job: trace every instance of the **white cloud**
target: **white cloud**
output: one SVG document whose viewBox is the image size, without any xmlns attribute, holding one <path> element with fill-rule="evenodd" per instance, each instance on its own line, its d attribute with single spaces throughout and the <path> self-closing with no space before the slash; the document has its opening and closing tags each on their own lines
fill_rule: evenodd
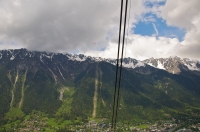
<svg viewBox="0 0 200 132">
<path fill-rule="evenodd" d="M 175 0 L 177 1 L 171 0 L 167 0 L 165 5 L 161 8 L 161 14 L 163 19 L 165 19 L 168 25 L 176 26 L 181 28 L 185 28 L 189 30 L 195 26 L 196 25 L 192 22 L 194 18 L 199 15 L 200 11 L 199 7 L 200 5 L 200 1 L 198 0 L 189 0 L 191 1 L 185 0 Z"/>
<path fill-rule="evenodd" d="M 0 49 L 4 49 L 2 50 L 7 49 L 14 49 L 12 48 L 16 49 L 19 49 L 24 47 L 21 45 L 10 43 L 8 41 L 6 45 L 0 43 Z"/>
<path fill-rule="evenodd" d="M 108 35 L 114 35 L 118 32 L 113 32 L 113 28 L 114 29 L 118 30 L 119 19 L 120 9 L 120 0 L 96 0 L 98 1 L 91 0 L 87 0 L 87 2 L 80 0 L 64 0 L 66 1 L 58 0 L 48 0 L 48 2 L 45 0 L 7 0 L 3 1 L 0 1 L 0 42 L 4 42 L 3 44 L 4 46 L 13 41 L 17 42 L 23 47 L 25 47 L 31 50 L 41 50 L 58 52 L 63 51 L 84 51 L 101 48 L 106 46 L 107 44 L 106 38 L 111 37 Z M 132 4 L 131 17 L 130 22 L 137 22 L 137 17 L 143 12 L 144 8 L 142 1 L 137 1 Z M 97 42 L 96 46 L 92 46 L 94 42 Z"/>
<path fill-rule="evenodd" d="M 175 0 L 177 1 L 171 0 L 167 0 L 165 6 L 161 7 L 161 17 L 166 20 L 167 24 L 172 26 L 176 26 L 180 28 L 186 29 L 186 34 L 183 41 L 181 42 L 181 46 L 176 50 L 176 54 L 180 56 L 187 57 L 200 60 L 200 35 L 200 1 L 198 0 L 189 0 L 191 1 L 183 0 Z"/>
<path fill-rule="evenodd" d="M 157 36 L 143 36 L 134 34 L 129 36 L 128 41 L 129 42 L 126 49 L 126 57 L 132 57 L 138 59 L 144 59 L 152 57 L 158 58 L 163 57 L 167 57 L 177 55 L 181 57 L 185 57 L 200 60 L 200 23 L 200 0 L 192 0 L 189 2 L 186 0 L 176 0 L 178 1 L 171 0 L 167 0 L 165 5 L 156 4 L 151 7 L 146 7 L 146 13 L 151 13 L 155 14 L 159 17 L 163 18 L 169 26 L 173 26 L 185 29 L 186 33 L 184 37 L 183 41 L 178 41 L 177 37 L 173 38 L 161 37 L 158 36 L 159 33 L 154 22 L 155 18 L 154 20 L 152 16 L 148 21 L 145 17 L 144 13 L 140 19 L 142 21 L 153 22 L 152 24 Z M 117 45 L 110 42 L 104 51 L 95 51 L 85 53 L 87 54 L 91 54 L 95 56 L 111 57 L 116 58 Z M 147 1 L 145 2 L 157 3 L 157 0 L 153 1 Z"/>
<path fill-rule="evenodd" d="M 120 7 L 120 0 L 97 0 L 99 1 L 89 0 L 86 3 L 81 0 L 70 1 L 72 0 L 61 1 L 49 0 L 48 3 L 44 0 L 36 0 L 32 1 L 28 0 L 8 0 L 4 1 L 0 0 L 0 49 L 17 48 L 25 47 L 30 50 L 34 50 L 60 52 L 73 52 L 84 53 L 90 55 L 115 58 L 117 51 L 118 31 Z M 128 56 L 139 59 L 144 59 L 150 57 L 168 57 L 171 55 L 178 55 L 182 57 L 188 57 L 200 59 L 200 8 L 200 0 L 190 0 L 190 3 L 186 0 L 147 0 L 139 1 L 141 0 L 132 2 L 130 14 L 130 20 L 128 43 L 126 52 L 126 56 Z M 176 38 L 159 37 L 159 33 L 155 24 L 156 22 L 156 17 L 151 14 L 156 14 L 157 16 L 164 19 L 169 26 L 175 26 L 186 30 L 186 34 L 183 41 L 181 42 Z M 138 21 L 151 22 L 156 33 L 156 36 L 144 36 L 132 34 L 135 31 L 130 31 L 138 22 Z M 148 3 L 152 3 L 154 6 L 144 6 Z M 151 13 L 147 17 L 145 13 Z M 165 5 L 159 3 L 167 2 Z M 105 51 L 100 51 L 103 47 Z"/>
<path fill-rule="evenodd" d="M 174 55 L 174 51 L 178 45 L 179 44 L 179 40 L 176 38 L 155 37 L 151 36 L 147 36 L 135 35 L 134 34 L 129 36 L 129 40 L 126 46 L 125 47 L 125 52 L 124 57 L 132 57 L 141 60 L 146 59 L 152 57 L 158 58 L 163 57 L 169 57 L 169 55 Z M 117 52 L 117 47 L 116 43 L 109 43 L 109 44 L 104 51 L 92 51 L 84 52 L 84 54 L 89 55 L 107 58 L 116 58 Z"/>
</svg>

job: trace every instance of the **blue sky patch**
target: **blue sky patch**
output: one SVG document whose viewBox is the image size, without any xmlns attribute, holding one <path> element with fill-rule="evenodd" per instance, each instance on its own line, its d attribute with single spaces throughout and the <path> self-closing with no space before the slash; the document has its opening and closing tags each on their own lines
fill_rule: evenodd
<svg viewBox="0 0 200 132">
<path fill-rule="evenodd" d="M 140 21 L 133 30 L 134 30 L 134 34 L 139 34 L 145 36 L 150 36 L 156 33 L 152 25 L 152 23 L 140 22 L 142 21 Z"/>
<path fill-rule="evenodd" d="M 165 5 L 166 1 L 166 0 L 161 1 L 163 0 L 159 1 L 154 1 L 148 0 L 150 1 L 145 1 L 144 4 L 146 7 L 150 7 L 151 8 L 155 6 L 158 6 Z"/>
<path fill-rule="evenodd" d="M 134 33 L 135 34 L 139 34 L 145 36 L 151 36 L 153 35 L 166 37 L 171 38 L 177 38 L 181 41 L 182 41 L 184 37 L 186 32 L 185 31 L 184 29 L 181 29 L 177 27 L 173 26 L 169 26 L 165 23 L 167 22 L 161 18 L 157 18 L 156 16 L 151 14 L 151 17 L 152 16 L 154 17 L 155 21 L 140 21 L 135 25 L 136 27 L 132 29 Z M 148 15 L 150 15 L 150 14 L 146 15 L 144 17 L 148 18 Z M 158 35 L 157 33 L 158 30 Z"/>
</svg>

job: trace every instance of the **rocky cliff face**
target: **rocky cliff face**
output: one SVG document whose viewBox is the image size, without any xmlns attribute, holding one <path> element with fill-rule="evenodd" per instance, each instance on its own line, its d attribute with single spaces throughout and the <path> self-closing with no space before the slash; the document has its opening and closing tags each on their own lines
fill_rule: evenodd
<svg viewBox="0 0 200 132">
<path fill-rule="evenodd" d="M 142 61 L 147 64 L 156 68 L 162 69 L 174 74 L 178 74 L 179 73 L 183 70 L 200 71 L 200 62 L 198 61 L 191 60 L 186 58 L 182 59 L 180 57 L 174 56 L 176 57 L 162 58 L 156 59 L 152 58 Z"/>
</svg>

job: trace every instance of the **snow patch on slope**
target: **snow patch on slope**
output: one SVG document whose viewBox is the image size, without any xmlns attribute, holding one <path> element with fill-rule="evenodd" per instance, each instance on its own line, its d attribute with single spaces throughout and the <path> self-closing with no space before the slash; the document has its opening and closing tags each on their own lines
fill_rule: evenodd
<svg viewBox="0 0 200 132">
<path fill-rule="evenodd" d="M 86 56 L 82 55 L 78 55 L 66 54 L 66 56 L 67 56 L 69 60 L 76 61 L 80 61 L 81 62 L 86 60 L 88 58 Z"/>
<path fill-rule="evenodd" d="M 166 70 L 164 67 L 164 65 L 158 60 L 157 68 Z"/>
<path fill-rule="evenodd" d="M 54 53 L 50 54 L 43 54 L 41 55 L 51 60 L 51 62 L 54 55 Z"/>
<path fill-rule="evenodd" d="M 179 66 L 182 65 L 186 66 L 189 69 L 187 70 L 195 71 L 193 70 L 200 71 L 200 65 L 199 61 L 191 60 L 187 58 L 182 59 L 179 57 L 175 56 L 175 57 L 164 58 L 160 58 L 156 59 L 152 58 L 142 61 L 149 65 L 156 68 L 165 70 L 171 73 L 176 74 L 182 71 L 179 70 L 181 70 Z"/>
<path fill-rule="evenodd" d="M 65 79 L 59 68 L 60 67 L 57 67 L 61 76 L 62 76 L 63 80 L 65 80 Z"/>
<path fill-rule="evenodd" d="M 34 57 L 35 56 L 35 52 L 29 52 L 29 57 Z"/>
<path fill-rule="evenodd" d="M 153 67 L 156 67 L 151 63 L 145 63 Z"/>
<path fill-rule="evenodd" d="M 14 60 L 15 58 L 16 57 L 12 55 L 12 58 L 11 56 L 10 60 Z"/>
<path fill-rule="evenodd" d="M 127 63 L 124 62 L 122 63 L 123 67 L 129 68 L 133 68 L 133 69 L 137 67 L 142 67 L 143 66 L 144 68 L 145 64 L 144 63 L 139 61 L 135 64 L 133 63 L 135 62 L 130 61 Z"/>
<path fill-rule="evenodd" d="M 44 56 L 49 59 L 51 59 L 51 56 L 43 54 L 43 56 Z"/>
<path fill-rule="evenodd" d="M 54 78 L 55 82 L 56 85 L 57 83 L 57 77 L 51 69 L 47 66 L 47 67 L 52 74 Z"/>
<path fill-rule="evenodd" d="M 44 63 L 42 59 L 43 57 L 42 58 L 43 54 L 41 54 L 40 56 L 40 60 L 43 64 Z"/>
<path fill-rule="evenodd" d="M 189 70 L 195 70 L 200 71 L 200 70 L 197 66 L 196 64 L 198 64 L 193 62 L 189 64 L 184 64 L 187 66 Z"/>
<path fill-rule="evenodd" d="M 10 59 L 10 60 L 14 60 L 18 53 L 14 55 L 12 52 L 12 55 Z"/>
<path fill-rule="evenodd" d="M 136 67 L 144 67 L 145 65 L 146 64 L 140 61 L 138 61 L 138 64 L 137 62 Z"/>
</svg>

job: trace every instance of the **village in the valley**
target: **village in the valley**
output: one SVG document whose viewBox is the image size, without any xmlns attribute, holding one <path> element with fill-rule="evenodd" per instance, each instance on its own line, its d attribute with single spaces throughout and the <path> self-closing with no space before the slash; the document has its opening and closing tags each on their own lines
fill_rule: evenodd
<svg viewBox="0 0 200 132">
<path fill-rule="evenodd" d="M 62 132 L 66 131 L 71 132 L 111 132 L 113 131 L 111 122 L 109 122 L 107 118 L 104 118 L 96 120 L 91 120 L 86 123 L 82 122 L 76 121 L 69 123 L 70 122 L 57 123 L 53 118 L 49 119 L 48 117 L 37 115 L 39 114 L 33 114 L 30 116 L 21 123 L 17 124 L 16 122 L 12 124 L 10 124 L 10 127 L 6 126 L 2 129 L 0 130 L 13 131 L 18 131 L 22 132 L 27 131 L 39 131 L 43 132 L 44 131 L 53 132 L 57 131 L 58 132 Z M 117 122 L 115 129 L 116 132 L 196 132 L 200 131 L 200 123 L 198 122 L 199 118 L 191 119 L 187 118 L 175 119 L 173 118 L 169 120 L 165 120 L 154 122 L 156 123 L 146 122 L 136 123 L 134 124 L 130 122 L 122 123 L 124 122 Z"/>
</svg>

